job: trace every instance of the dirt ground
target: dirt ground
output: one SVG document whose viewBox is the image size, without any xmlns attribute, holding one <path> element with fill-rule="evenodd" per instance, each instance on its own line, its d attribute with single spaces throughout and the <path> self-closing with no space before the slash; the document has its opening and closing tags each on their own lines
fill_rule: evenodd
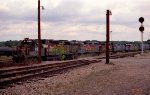
<svg viewBox="0 0 150 95">
<path fill-rule="evenodd" d="M 57 75 L 52 77 L 35 79 L 16 85 L 16 83 L 13 87 L 9 87 L 5 89 L 0 89 L 0 95 L 150 95 L 150 53 L 148 53 L 141 56 L 142 55 L 137 55 L 134 57 L 129 57 L 118 59 L 113 59 L 109 60 L 116 65 L 108 65 L 104 64 L 106 60 L 102 60 L 102 62 L 98 63 L 91 64 L 86 66 L 79 67 L 68 71 L 62 74 Z"/>
</svg>

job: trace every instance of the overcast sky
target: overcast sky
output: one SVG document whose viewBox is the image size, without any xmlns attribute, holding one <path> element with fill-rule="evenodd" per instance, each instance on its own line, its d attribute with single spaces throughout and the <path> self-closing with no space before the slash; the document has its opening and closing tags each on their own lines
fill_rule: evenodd
<svg viewBox="0 0 150 95">
<path fill-rule="evenodd" d="M 42 17 L 42 38 L 45 39 L 51 39 L 80 40 L 95 40 L 104 41 L 106 38 L 106 10 L 109 9 L 111 10 L 112 14 L 110 18 L 110 30 L 112 31 L 111 38 L 113 40 L 118 41 L 116 40 L 122 41 L 120 40 L 133 41 L 137 41 L 141 40 L 141 35 L 138 29 L 139 29 L 140 24 L 138 20 L 141 16 L 145 18 L 144 26 L 145 26 L 144 36 L 144 40 L 150 39 L 150 11 L 149 13 L 150 5 L 150 0 L 41 0 L 41 4 L 45 7 L 45 10 L 43 10 L 41 15 Z M 21 40 L 27 37 L 34 39 L 37 39 L 37 1 L 39 0 L 0 0 L 0 41 L 11 40 Z"/>
</svg>

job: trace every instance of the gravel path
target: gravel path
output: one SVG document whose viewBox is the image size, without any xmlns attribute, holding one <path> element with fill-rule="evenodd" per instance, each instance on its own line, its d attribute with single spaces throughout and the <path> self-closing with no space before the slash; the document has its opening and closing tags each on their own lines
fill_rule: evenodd
<svg viewBox="0 0 150 95">
<path fill-rule="evenodd" d="M 74 69 L 68 71 L 63 74 L 59 74 L 59 75 L 47 78 L 46 78 L 28 83 L 27 82 L 20 85 L 14 85 L 14 87 L 10 87 L 5 89 L 0 89 L 0 95 L 150 95 L 150 73 L 149 75 L 150 69 L 150 53 L 148 53 L 143 56 L 137 55 L 134 57 L 129 57 L 120 59 L 116 59 L 110 60 L 111 62 L 115 64 L 116 65 L 105 65 L 105 60 L 99 63 L 96 63 Z"/>
</svg>

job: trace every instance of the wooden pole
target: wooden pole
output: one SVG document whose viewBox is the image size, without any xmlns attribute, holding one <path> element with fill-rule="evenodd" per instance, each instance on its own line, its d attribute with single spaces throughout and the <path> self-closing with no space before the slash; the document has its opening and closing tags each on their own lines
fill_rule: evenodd
<svg viewBox="0 0 150 95">
<path fill-rule="evenodd" d="M 107 10 L 106 17 L 106 64 L 109 64 L 109 45 L 110 41 L 109 37 L 110 39 L 110 35 L 109 32 L 110 34 L 110 30 L 109 26 L 110 28 L 109 23 L 109 18 L 110 12 L 111 11 Z"/>
<path fill-rule="evenodd" d="M 38 0 L 38 61 L 40 64 L 42 60 L 41 57 L 41 27 L 40 18 L 41 20 L 40 15 L 40 11 L 41 13 L 40 8 L 40 0 Z"/>
</svg>

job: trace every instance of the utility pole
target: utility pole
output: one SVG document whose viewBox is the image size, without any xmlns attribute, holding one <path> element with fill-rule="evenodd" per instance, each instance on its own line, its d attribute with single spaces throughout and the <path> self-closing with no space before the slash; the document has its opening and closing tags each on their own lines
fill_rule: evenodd
<svg viewBox="0 0 150 95">
<path fill-rule="evenodd" d="M 45 7 L 41 6 L 40 2 L 40 0 L 38 0 L 38 62 L 41 63 L 42 62 L 41 53 L 42 44 L 41 41 L 41 7 L 42 7 L 43 11 L 45 9 L 43 8 Z"/>
<path fill-rule="evenodd" d="M 110 38 L 110 17 L 108 16 L 112 15 L 110 10 L 107 10 L 106 17 L 106 64 L 109 64 L 109 52 Z"/>
<path fill-rule="evenodd" d="M 40 22 L 41 16 L 40 13 L 41 15 L 40 11 L 41 13 L 40 6 L 40 0 L 38 0 L 38 61 L 40 64 L 42 60 L 41 59 L 41 23 Z"/>
</svg>

